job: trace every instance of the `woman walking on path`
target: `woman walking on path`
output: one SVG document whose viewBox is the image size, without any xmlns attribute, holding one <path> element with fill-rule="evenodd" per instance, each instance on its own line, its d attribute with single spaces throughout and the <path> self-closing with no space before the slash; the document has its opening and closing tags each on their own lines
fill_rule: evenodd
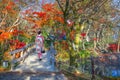
<svg viewBox="0 0 120 80">
<path fill-rule="evenodd" d="M 44 37 L 42 36 L 42 32 L 40 31 L 36 32 L 38 33 L 35 40 L 36 47 L 36 51 L 38 55 L 39 60 L 41 61 L 42 59 L 42 51 L 44 47 Z"/>
</svg>

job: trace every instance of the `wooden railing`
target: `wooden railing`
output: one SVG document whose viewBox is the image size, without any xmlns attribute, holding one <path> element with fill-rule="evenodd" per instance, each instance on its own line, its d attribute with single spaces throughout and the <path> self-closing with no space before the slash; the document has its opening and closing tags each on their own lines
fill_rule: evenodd
<svg viewBox="0 0 120 80">
<path fill-rule="evenodd" d="M 48 53 L 50 63 L 54 69 L 55 70 L 56 69 L 55 65 L 56 59 L 55 61 L 55 56 L 57 53 L 54 47 L 53 43 L 52 42 L 50 46 L 49 55 Z"/>
<path fill-rule="evenodd" d="M 29 54 L 34 45 L 34 43 L 30 43 L 32 44 L 29 44 L 25 46 L 24 47 L 10 52 L 10 55 L 12 55 L 11 64 L 11 71 L 14 69 L 15 63 L 20 62 L 24 62 L 24 61 Z M 19 58 L 15 58 L 15 56 L 17 53 L 21 53 L 19 54 Z"/>
</svg>

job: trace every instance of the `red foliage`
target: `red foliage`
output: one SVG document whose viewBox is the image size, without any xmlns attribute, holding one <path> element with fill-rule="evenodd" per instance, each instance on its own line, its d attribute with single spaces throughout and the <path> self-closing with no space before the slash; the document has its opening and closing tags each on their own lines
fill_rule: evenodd
<svg viewBox="0 0 120 80">
<path fill-rule="evenodd" d="M 20 41 L 16 39 L 17 40 L 11 40 L 9 41 L 10 45 L 14 45 L 14 49 L 18 49 L 24 47 L 26 44 L 24 42 L 20 42 Z"/>
<path fill-rule="evenodd" d="M 12 7 L 16 4 L 13 2 L 9 2 L 7 6 L 5 8 L 8 10 L 12 10 Z"/>
<path fill-rule="evenodd" d="M 26 44 L 24 42 L 20 42 L 16 44 L 16 49 L 18 49 L 24 47 Z"/>
<path fill-rule="evenodd" d="M 97 41 L 97 38 L 93 38 L 94 41 Z"/>
<path fill-rule="evenodd" d="M 15 31 L 14 29 L 12 33 L 13 35 L 14 36 L 18 36 L 19 34 L 23 34 L 23 31 L 22 31 L 15 29 Z"/>
<path fill-rule="evenodd" d="M 54 4 L 51 4 L 47 3 L 49 4 L 44 4 L 42 7 L 46 12 L 53 11 L 53 8 Z"/>
<path fill-rule="evenodd" d="M 117 51 L 118 47 L 118 44 L 112 43 L 111 45 L 110 43 L 108 49 L 112 51 L 113 53 L 113 51 Z M 120 47 L 119 48 L 120 50 Z"/>
<path fill-rule="evenodd" d="M 86 36 L 86 33 L 81 33 L 81 36 L 84 37 Z"/>
<path fill-rule="evenodd" d="M 10 6 L 6 6 L 7 11 L 8 10 L 11 10 L 13 8 Z"/>
<path fill-rule="evenodd" d="M 10 3 L 9 1 L 9 5 L 15 5 L 15 3 L 11 1 Z"/>
<path fill-rule="evenodd" d="M 37 14 L 38 16 L 42 18 L 46 16 L 46 12 L 33 12 L 33 14 Z"/>
<path fill-rule="evenodd" d="M 18 36 L 18 30 L 14 30 L 12 33 L 13 33 L 13 36 Z"/>
</svg>

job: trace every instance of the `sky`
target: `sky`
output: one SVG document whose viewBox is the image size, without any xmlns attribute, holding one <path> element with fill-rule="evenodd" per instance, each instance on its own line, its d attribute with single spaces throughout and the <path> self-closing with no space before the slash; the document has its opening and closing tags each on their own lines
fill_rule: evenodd
<svg viewBox="0 0 120 80">
<path fill-rule="evenodd" d="M 116 8 L 120 10 L 120 0 L 113 0 L 113 4 Z"/>
</svg>

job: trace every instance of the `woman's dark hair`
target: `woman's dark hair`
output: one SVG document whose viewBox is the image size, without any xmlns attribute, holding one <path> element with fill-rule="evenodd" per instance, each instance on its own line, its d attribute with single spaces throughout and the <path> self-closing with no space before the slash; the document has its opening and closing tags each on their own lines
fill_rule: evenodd
<svg viewBox="0 0 120 80">
<path fill-rule="evenodd" d="M 41 34 L 41 31 L 38 31 L 38 34 Z"/>
</svg>

